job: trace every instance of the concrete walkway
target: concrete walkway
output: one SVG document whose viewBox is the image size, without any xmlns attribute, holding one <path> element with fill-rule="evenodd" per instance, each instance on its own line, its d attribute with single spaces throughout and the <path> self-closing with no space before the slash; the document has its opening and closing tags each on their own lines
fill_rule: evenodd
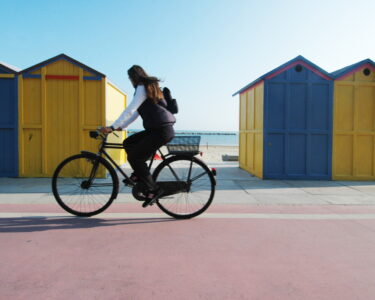
<svg viewBox="0 0 375 300">
<path fill-rule="evenodd" d="M 56 203 L 50 192 L 50 179 L 0 179 L 0 299 L 231 299 L 330 299 L 374 299 L 375 290 L 375 184 L 370 182 L 286 181 L 262 181 L 239 169 L 236 163 L 209 164 L 218 170 L 218 185 L 213 205 L 201 216 L 191 220 L 179 221 L 169 218 L 155 206 L 145 209 L 131 197 L 129 188 L 122 188 L 119 196 L 107 211 L 93 218 L 76 218 L 65 213 Z"/>
<path fill-rule="evenodd" d="M 217 192 L 213 203 L 220 204 L 288 205 L 375 205 L 375 183 L 371 181 L 360 182 L 356 181 L 352 182 L 348 181 L 309 181 L 287 180 L 261 180 L 253 176 L 238 167 L 238 163 L 234 162 L 225 162 L 221 163 L 208 163 L 210 167 L 216 168 L 218 172 L 217 179 Z M 0 203 L 19 204 L 55 203 L 51 190 L 51 178 L 0 178 Z M 119 197 L 113 203 L 134 203 L 130 189 L 121 185 Z M 127 167 L 124 171 L 131 172 Z"/>
</svg>

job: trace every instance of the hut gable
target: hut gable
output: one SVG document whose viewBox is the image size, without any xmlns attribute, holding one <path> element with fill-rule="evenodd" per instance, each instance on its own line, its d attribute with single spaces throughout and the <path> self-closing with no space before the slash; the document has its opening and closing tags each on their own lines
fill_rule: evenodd
<svg viewBox="0 0 375 300">
<path fill-rule="evenodd" d="M 361 61 L 343 68 L 335 71 L 331 73 L 331 76 L 336 80 L 340 80 L 346 78 L 344 79 L 354 80 L 353 74 L 357 72 L 362 70 L 363 74 L 364 75 L 366 79 L 370 79 L 374 78 L 375 70 L 375 63 L 370 59 L 366 59 Z"/>
<path fill-rule="evenodd" d="M 300 55 L 295 58 L 274 69 L 255 80 L 239 90 L 231 96 L 235 96 L 244 92 L 252 88 L 256 85 L 265 80 L 271 80 L 269 79 L 280 80 L 293 79 L 302 80 L 306 79 L 307 73 L 307 69 L 313 72 L 315 74 L 316 80 L 328 80 L 332 79 L 331 74 L 330 74 L 310 61 Z M 299 66 L 307 68 L 305 69 L 301 67 L 301 72 L 294 72 L 290 71 L 294 68 L 299 70 L 300 68 Z"/>
<path fill-rule="evenodd" d="M 51 75 L 70 76 L 78 76 L 79 72 L 79 68 L 84 69 L 84 76 L 91 77 L 98 77 L 98 79 L 106 77 L 105 75 L 72 58 L 64 54 L 61 54 L 54 57 L 37 64 L 21 71 L 20 73 L 24 75 L 25 74 L 31 74 L 36 75 L 40 74 L 40 70 L 43 66 L 47 68 L 47 74 Z M 54 72 L 59 74 L 53 74 Z"/>
</svg>

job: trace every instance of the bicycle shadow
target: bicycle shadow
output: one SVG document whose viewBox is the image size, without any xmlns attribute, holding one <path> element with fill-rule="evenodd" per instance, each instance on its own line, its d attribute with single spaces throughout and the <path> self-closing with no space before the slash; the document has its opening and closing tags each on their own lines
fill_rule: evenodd
<svg viewBox="0 0 375 300">
<path fill-rule="evenodd" d="M 167 217 L 163 218 L 144 218 L 112 219 L 89 218 L 71 217 L 45 217 L 40 216 L 36 217 L 24 217 L 0 218 L 0 233 L 11 233 L 34 232 L 53 230 L 80 229 L 90 228 L 114 226 L 147 224 L 177 221 L 182 221 L 176 219 Z"/>
</svg>

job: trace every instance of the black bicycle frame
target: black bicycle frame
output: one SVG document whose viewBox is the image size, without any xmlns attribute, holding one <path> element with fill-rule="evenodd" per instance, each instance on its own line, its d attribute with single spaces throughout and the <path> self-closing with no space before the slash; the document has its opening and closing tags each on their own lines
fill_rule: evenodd
<svg viewBox="0 0 375 300">
<path fill-rule="evenodd" d="M 104 155 L 116 168 L 125 178 L 131 181 L 130 177 L 123 171 L 120 167 L 111 157 L 105 150 L 106 149 L 119 149 L 121 150 L 125 148 L 123 148 L 123 144 L 117 143 L 108 143 L 104 140 L 101 145 L 98 154 L 100 156 Z M 154 157 L 156 153 L 156 150 L 152 155 L 148 168 L 150 170 L 154 161 Z M 158 149 L 159 154 L 160 152 L 160 157 L 161 157 L 163 161 L 169 155 L 165 155 Z"/>
<path fill-rule="evenodd" d="M 106 149 L 117 149 L 121 150 L 125 148 L 123 148 L 123 144 L 117 143 L 107 143 L 106 141 L 107 137 L 102 136 L 102 142 L 99 148 L 98 156 L 102 156 L 104 153 L 104 155 L 116 168 L 126 179 L 132 181 L 130 178 L 111 157 L 105 150 Z M 148 168 L 150 170 L 154 161 L 154 158 L 157 152 L 159 152 L 160 156 L 163 161 L 169 156 L 171 156 L 171 154 L 164 155 L 159 148 L 158 150 L 153 153 L 149 163 Z M 191 182 L 199 178 L 205 174 L 203 173 L 201 174 L 196 176 L 192 179 L 190 179 L 191 175 L 192 167 L 193 160 L 191 160 L 190 166 L 188 174 L 187 182 L 191 181 Z M 177 174 L 176 173 L 170 165 L 168 165 L 168 166 L 172 173 L 179 182 L 180 180 Z"/>
</svg>

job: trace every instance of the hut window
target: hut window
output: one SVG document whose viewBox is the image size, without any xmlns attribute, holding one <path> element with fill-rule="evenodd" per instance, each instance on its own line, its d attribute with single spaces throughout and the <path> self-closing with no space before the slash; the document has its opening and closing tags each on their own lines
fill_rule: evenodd
<svg viewBox="0 0 375 300">
<path fill-rule="evenodd" d="M 297 66 L 296 64 L 295 71 L 297 72 L 301 72 L 302 70 L 302 66 L 298 64 Z"/>
<path fill-rule="evenodd" d="M 368 68 L 367 68 L 363 70 L 363 74 L 366 76 L 369 76 L 371 74 L 371 70 Z"/>
</svg>

